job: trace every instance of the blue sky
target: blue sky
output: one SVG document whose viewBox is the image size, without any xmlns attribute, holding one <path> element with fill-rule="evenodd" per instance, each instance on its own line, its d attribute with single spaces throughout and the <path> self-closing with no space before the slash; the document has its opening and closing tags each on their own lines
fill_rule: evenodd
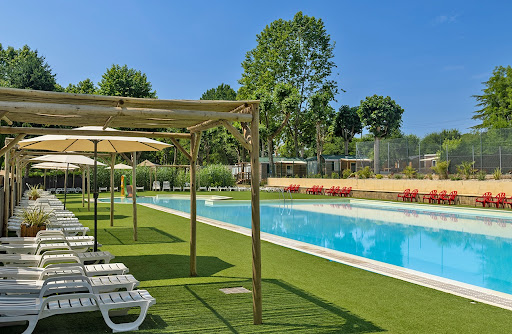
<svg viewBox="0 0 512 334">
<path fill-rule="evenodd" d="M 249 1 L 15 1 L 0 0 L 0 43 L 18 48 L 26 44 L 43 54 L 57 75 L 57 81 L 64 86 L 88 78 L 97 83 L 106 69 L 116 62 L 145 72 L 160 98 L 177 99 L 197 99 L 208 89 L 225 82 L 237 90 L 245 53 L 256 46 L 255 37 L 266 25 L 279 18 L 291 19 L 297 11 L 323 20 L 332 40 L 336 42 L 335 61 L 338 66 L 336 79 L 345 92 L 337 96 L 336 108 L 343 104 L 359 105 L 361 99 L 374 94 L 390 96 L 405 109 L 402 131 L 421 135 L 446 128 L 457 128 L 464 132 L 475 123 L 471 118 L 476 107 L 472 95 L 481 93 L 482 82 L 489 78 L 495 66 L 511 64 L 512 45 L 510 41 L 512 2 L 505 1 Z"/>
</svg>

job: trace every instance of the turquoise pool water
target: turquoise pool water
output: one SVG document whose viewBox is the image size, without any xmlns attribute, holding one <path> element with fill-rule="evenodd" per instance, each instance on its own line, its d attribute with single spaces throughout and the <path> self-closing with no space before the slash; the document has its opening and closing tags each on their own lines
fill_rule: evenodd
<svg viewBox="0 0 512 334">
<path fill-rule="evenodd" d="M 512 294 L 512 213 L 495 214 L 491 211 L 447 209 L 443 207 L 429 206 L 414 207 L 369 201 L 348 203 L 319 201 L 279 201 L 261 201 L 261 231 L 395 265 L 503 292 Z M 198 200 L 198 215 L 250 228 L 251 218 L 250 201 L 212 201 Z M 178 199 L 147 197 L 140 197 L 137 203 L 151 203 L 189 213 L 190 203 L 188 199 Z"/>
</svg>

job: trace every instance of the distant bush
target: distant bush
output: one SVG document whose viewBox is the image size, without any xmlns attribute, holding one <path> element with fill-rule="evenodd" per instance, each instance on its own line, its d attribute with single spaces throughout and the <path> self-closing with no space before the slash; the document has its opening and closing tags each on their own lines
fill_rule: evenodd
<svg viewBox="0 0 512 334">
<path fill-rule="evenodd" d="M 502 172 L 500 168 L 496 168 L 493 172 L 493 178 L 496 180 L 500 180 L 502 176 Z"/>
<path fill-rule="evenodd" d="M 426 176 L 424 174 L 418 173 L 417 172 L 416 177 L 417 179 L 421 180 L 426 178 Z"/>
<path fill-rule="evenodd" d="M 339 174 L 335 172 L 332 172 L 331 177 L 333 179 L 339 179 Z"/>
<path fill-rule="evenodd" d="M 473 167 L 475 163 L 475 162 L 464 161 L 460 163 L 462 164 L 456 166 L 458 173 L 464 176 L 466 180 L 471 178 L 472 176 L 476 171 Z"/>
<path fill-rule="evenodd" d="M 447 179 L 448 177 L 448 168 L 450 163 L 449 159 L 448 161 L 442 161 L 438 162 L 436 166 L 432 167 L 432 170 L 439 175 L 439 179 Z"/>
<path fill-rule="evenodd" d="M 364 179 L 371 178 L 373 175 L 373 171 L 369 168 L 371 167 L 367 166 L 363 168 L 356 172 L 356 175 L 360 178 Z"/>
<path fill-rule="evenodd" d="M 428 173 L 427 176 L 429 180 L 433 180 L 433 175 L 430 173 Z"/>
<path fill-rule="evenodd" d="M 352 174 L 352 171 L 349 169 L 344 169 L 342 172 L 342 178 L 345 179 L 349 178 Z"/>
<path fill-rule="evenodd" d="M 226 166 L 222 165 L 210 165 L 201 168 L 199 172 L 199 178 L 200 186 L 204 186 L 208 187 L 213 186 L 234 186 L 235 180 L 230 170 Z"/>
<path fill-rule="evenodd" d="M 479 170 L 476 175 L 477 179 L 480 181 L 485 181 L 486 177 L 487 174 L 486 174 L 485 170 Z"/>
<path fill-rule="evenodd" d="M 416 173 L 416 169 L 415 169 L 411 166 L 407 166 L 403 171 L 403 172 L 407 177 L 407 178 L 411 179 L 415 177 Z"/>
<path fill-rule="evenodd" d="M 457 174 L 453 174 L 449 176 L 450 180 L 454 181 L 461 180 L 462 180 L 462 175 L 458 173 Z"/>
<path fill-rule="evenodd" d="M 383 177 L 383 175 L 381 174 L 377 174 L 374 176 L 378 179 L 382 179 Z"/>
<path fill-rule="evenodd" d="M 397 179 L 402 179 L 402 175 L 400 174 L 394 174 L 394 178 Z"/>
</svg>

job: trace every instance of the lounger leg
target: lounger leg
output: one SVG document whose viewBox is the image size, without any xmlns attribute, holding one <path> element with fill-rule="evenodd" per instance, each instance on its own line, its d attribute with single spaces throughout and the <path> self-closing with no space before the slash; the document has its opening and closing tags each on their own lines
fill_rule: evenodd
<svg viewBox="0 0 512 334">
<path fill-rule="evenodd" d="M 128 323 L 116 324 L 110 319 L 109 314 L 109 308 L 104 307 L 100 307 L 100 310 L 104 319 L 105 323 L 112 329 L 113 333 L 129 331 L 138 330 L 138 328 L 142 323 L 145 319 L 147 312 L 149 308 L 149 303 L 144 303 L 140 305 L 140 313 L 138 317 L 134 322 Z"/>
</svg>

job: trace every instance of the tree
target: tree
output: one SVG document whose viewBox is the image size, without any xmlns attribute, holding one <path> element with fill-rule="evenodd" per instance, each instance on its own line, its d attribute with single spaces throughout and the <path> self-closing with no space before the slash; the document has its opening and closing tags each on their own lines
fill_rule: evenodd
<svg viewBox="0 0 512 334">
<path fill-rule="evenodd" d="M 295 88 L 298 94 L 297 105 L 285 120 L 285 124 L 289 129 L 288 134 L 292 137 L 295 156 L 299 156 L 299 147 L 308 137 L 300 138 L 305 126 L 310 126 L 307 122 L 310 97 L 320 90 L 328 86 L 334 96 L 337 92 L 337 83 L 331 79 L 332 71 L 336 66 L 333 60 L 334 43 L 332 43 L 322 20 L 304 15 L 299 11 L 292 20 L 288 21 L 281 19 L 275 21 L 266 27 L 257 37 L 257 47 L 246 53 L 246 58 L 242 64 L 244 71 L 240 80 L 239 97 L 243 99 L 252 97 L 256 94 L 270 96 L 274 95 L 274 89 L 279 84 L 288 84 Z M 280 127 L 282 119 L 278 119 L 270 125 L 274 127 Z M 265 119 L 264 111 L 260 104 L 261 120 Z"/>
<path fill-rule="evenodd" d="M 338 112 L 335 117 L 332 131 L 335 136 L 343 137 L 344 143 L 344 154 L 348 156 L 348 146 L 356 134 L 361 133 L 362 129 L 362 124 L 361 120 L 357 111 L 359 107 L 349 107 L 348 105 L 344 105 L 340 107 Z"/>
<path fill-rule="evenodd" d="M 481 120 L 483 122 L 473 128 L 499 128 L 512 127 L 512 67 L 510 66 L 505 67 L 499 66 L 494 69 L 493 74 L 489 80 L 484 83 L 485 87 L 482 95 L 474 95 L 478 103 L 477 106 L 483 108 L 476 111 L 473 119 Z"/>
<path fill-rule="evenodd" d="M 228 164 L 232 163 L 236 160 L 240 163 L 242 159 L 243 153 L 242 147 L 238 143 L 235 138 L 232 137 L 224 127 L 217 127 L 204 131 L 202 134 L 202 139 L 200 145 L 199 164 L 203 164 L 205 162 L 208 164 L 213 163 Z M 200 98 L 202 100 L 236 100 L 236 93 L 229 85 L 222 83 L 218 87 L 207 90 Z"/>
<path fill-rule="evenodd" d="M 379 159 L 380 149 L 380 139 L 388 137 L 395 130 L 399 129 L 402 121 L 402 115 L 404 111 L 398 104 L 388 96 L 386 97 L 374 95 L 363 100 L 362 99 L 358 112 L 364 126 L 368 126 L 369 132 L 373 134 L 375 138 L 374 145 L 374 173 L 380 173 L 380 163 Z"/>
<path fill-rule="evenodd" d="M 65 88 L 65 92 L 69 93 L 82 94 L 96 94 L 97 92 L 97 88 L 90 78 L 88 78 L 80 82 L 76 85 L 72 84 L 70 84 Z"/>
<path fill-rule="evenodd" d="M 328 104 L 333 98 L 332 93 L 328 87 L 317 92 L 310 97 L 309 103 L 311 116 L 310 118 L 315 124 L 316 153 L 318 165 L 316 166 L 320 167 L 320 158 L 322 154 L 324 141 L 328 133 L 328 128 L 331 123 L 334 116 L 334 109 Z"/>
<path fill-rule="evenodd" d="M 32 50 L 26 45 L 19 49 L 15 49 L 11 46 L 4 50 L 0 43 L 0 86 L 15 88 L 40 90 L 49 91 L 54 91 L 56 88 L 56 80 L 51 68 L 46 62 L 44 56 L 39 55 L 38 50 Z"/>
<path fill-rule="evenodd" d="M 449 139 L 449 140 L 453 139 L 457 139 L 461 137 L 461 133 L 456 129 L 445 129 L 440 132 L 435 132 L 427 134 L 420 142 L 421 146 L 421 151 L 424 154 L 431 154 L 436 153 L 440 150 L 444 140 Z"/>
<path fill-rule="evenodd" d="M 146 74 L 131 68 L 126 65 L 122 66 L 118 65 L 112 65 L 102 76 L 101 80 L 98 84 L 99 87 L 98 94 L 112 96 L 121 96 L 141 98 L 156 98 L 156 91 L 152 91 L 152 85 L 147 79 Z"/>
</svg>

